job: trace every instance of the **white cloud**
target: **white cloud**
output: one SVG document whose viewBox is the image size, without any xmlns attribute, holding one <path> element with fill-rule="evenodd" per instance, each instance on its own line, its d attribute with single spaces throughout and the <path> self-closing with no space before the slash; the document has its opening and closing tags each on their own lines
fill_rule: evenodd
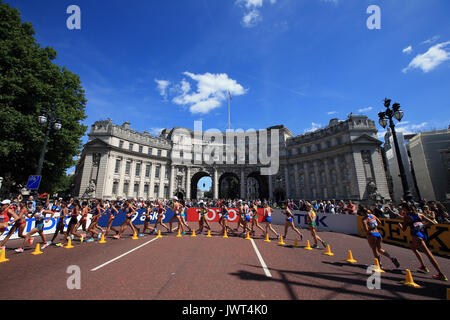
<svg viewBox="0 0 450 320">
<path fill-rule="evenodd" d="M 164 97 L 165 98 L 167 98 L 167 88 L 169 87 L 170 83 L 170 82 L 165 80 L 161 80 L 155 79 L 156 84 L 157 82 L 157 87 L 160 93 L 160 95 Z"/>
<path fill-rule="evenodd" d="M 358 109 L 359 114 L 360 113 L 365 113 L 370 111 L 374 108 L 372 107 L 366 107 L 368 108 L 364 108 Z"/>
<path fill-rule="evenodd" d="M 304 132 L 307 133 L 316 131 L 320 129 L 321 127 L 322 129 L 322 125 L 314 122 L 311 123 L 311 128 L 305 129 Z"/>
<path fill-rule="evenodd" d="M 245 27 L 250 28 L 256 26 L 261 20 L 262 22 L 262 17 L 259 9 L 263 7 L 263 3 L 268 0 L 237 0 L 235 4 L 244 8 L 245 13 L 242 19 L 241 24 Z M 276 4 L 277 0 L 269 0 L 272 5 Z"/>
<path fill-rule="evenodd" d="M 162 130 L 164 130 L 164 128 L 152 127 L 154 128 L 150 128 L 150 132 L 152 135 L 159 136 Z"/>
<path fill-rule="evenodd" d="M 404 134 L 404 135 L 417 133 L 418 132 L 426 128 L 429 124 L 428 122 L 424 122 L 417 124 L 410 124 L 409 120 L 404 122 L 400 122 L 396 124 L 395 128 L 396 132 L 400 132 Z M 378 138 L 383 138 L 387 131 L 388 130 L 378 131 Z"/>
<path fill-rule="evenodd" d="M 333 115 L 339 113 L 336 111 L 331 111 L 326 114 L 330 115 Z"/>
<path fill-rule="evenodd" d="M 413 51 L 412 46 L 408 46 L 408 47 L 402 50 L 403 53 L 408 54 L 409 54 Z"/>
<path fill-rule="evenodd" d="M 436 42 L 440 37 L 439 35 L 436 35 L 431 38 L 420 43 L 423 44 L 431 44 Z"/>
<path fill-rule="evenodd" d="M 430 48 L 426 53 L 417 55 L 410 63 L 408 67 L 401 70 L 405 73 L 411 69 L 418 68 L 422 69 L 424 73 L 431 71 L 444 62 L 450 59 L 450 50 L 447 48 L 450 43 L 450 41 L 438 44 Z"/>
<path fill-rule="evenodd" d="M 180 87 L 181 93 L 172 100 L 175 104 L 189 106 L 190 112 L 195 114 L 199 113 L 204 114 L 208 113 L 212 110 L 221 106 L 222 102 L 227 101 L 227 94 L 229 90 L 233 97 L 243 95 L 247 92 L 237 81 L 229 78 L 227 74 L 213 74 L 209 73 L 201 74 L 195 74 L 188 72 L 183 72 L 184 75 L 197 82 L 197 91 L 191 93 L 191 85 L 184 78 L 182 81 Z"/>
</svg>

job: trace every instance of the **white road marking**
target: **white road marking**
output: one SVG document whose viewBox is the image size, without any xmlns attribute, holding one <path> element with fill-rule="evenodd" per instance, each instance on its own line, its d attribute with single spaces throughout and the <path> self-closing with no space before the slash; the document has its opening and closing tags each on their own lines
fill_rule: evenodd
<svg viewBox="0 0 450 320">
<path fill-rule="evenodd" d="M 252 244 L 258 258 L 262 267 L 263 267 L 264 273 L 265 271 L 266 276 L 271 278 L 272 276 L 270 272 L 259 251 L 253 239 L 250 240 Z"/>
<path fill-rule="evenodd" d="M 108 261 L 101 265 L 91 270 L 92 271 L 96 271 L 105 266 L 127 255 L 152 242 L 158 239 L 156 237 L 151 240 L 129 251 L 113 259 Z"/>
</svg>

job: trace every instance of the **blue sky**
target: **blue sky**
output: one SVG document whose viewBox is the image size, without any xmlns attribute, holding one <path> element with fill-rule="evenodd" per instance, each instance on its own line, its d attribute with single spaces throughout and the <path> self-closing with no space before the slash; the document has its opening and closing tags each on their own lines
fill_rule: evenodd
<svg viewBox="0 0 450 320">
<path fill-rule="evenodd" d="M 58 56 L 57 62 L 80 76 L 88 100 L 86 125 L 109 117 L 118 125 L 128 120 L 134 130 L 158 132 L 160 128 L 179 126 L 193 128 L 194 120 L 203 119 L 203 129 L 217 128 L 223 130 L 227 127 L 227 89 L 232 93 L 232 128 L 259 129 L 283 123 L 296 135 L 327 125 L 331 117 L 345 119 L 350 112 L 365 114 L 377 121 L 377 113 L 383 109 L 383 98 L 388 97 L 404 105 L 405 117 L 400 129 L 407 131 L 446 128 L 450 123 L 450 24 L 448 17 L 450 2 L 446 0 L 398 0 L 394 1 L 360 0 L 200 0 L 147 1 L 29 0 L 7 0 L 11 6 L 19 8 L 23 20 L 33 24 L 38 42 L 56 49 Z M 369 30 L 366 26 L 368 6 L 374 4 L 381 8 L 381 30 Z M 74 4 L 81 8 L 81 30 L 67 30 L 67 7 Z"/>
</svg>

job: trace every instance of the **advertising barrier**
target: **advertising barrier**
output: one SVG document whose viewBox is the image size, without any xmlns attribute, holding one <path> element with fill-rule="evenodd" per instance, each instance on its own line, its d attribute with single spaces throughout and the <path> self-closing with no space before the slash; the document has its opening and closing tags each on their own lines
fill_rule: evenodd
<svg viewBox="0 0 450 320">
<path fill-rule="evenodd" d="M 353 215 L 331 214 L 325 214 L 317 213 L 316 221 L 317 225 L 317 230 L 322 231 L 340 232 L 341 233 L 358 235 L 357 218 Z M 301 211 L 293 210 L 292 212 L 294 216 L 294 225 L 303 228 L 307 228 L 307 211 Z M 283 214 L 283 210 L 276 209 L 272 215 L 273 224 L 284 225 L 286 221 L 285 215 Z"/>
<path fill-rule="evenodd" d="M 390 243 L 406 247 L 410 247 L 411 240 L 412 240 L 409 227 L 405 232 L 400 228 L 399 224 L 403 220 L 395 219 L 378 218 L 382 224 L 378 226 L 378 230 L 383 237 L 383 242 Z M 450 256 L 450 224 L 438 224 L 426 228 L 425 231 L 428 239 L 426 243 L 428 247 L 432 252 Z M 358 216 L 358 234 L 365 237 L 367 237 L 362 224 L 362 217 Z"/>
<path fill-rule="evenodd" d="M 210 222 L 218 222 L 220 218 L 220 214 L 221 210 L 220 208 L 206 208 L 208 211 L 206 215 L 206 219 Z M 198 222 L 200 219 L 200 208 L 189 208 L 187 211 L 187 221 L 192 222 Z M 228 208 L 229 216 L 228 221 L 237 223 L 239 216 L 239 210 L 236 208 Z M 258 208 L 258 222 L 262 222 L 263 218 L 264 209 Z"/>
</svg>

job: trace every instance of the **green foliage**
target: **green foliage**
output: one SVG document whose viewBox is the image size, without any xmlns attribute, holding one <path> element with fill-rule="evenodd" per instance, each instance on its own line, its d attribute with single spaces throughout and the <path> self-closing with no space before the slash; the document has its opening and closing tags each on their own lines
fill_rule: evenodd
<svg viewBox="0 0 450 320">
<path fill-rule="evenodd" d="M 73 157 L 77 155 L 81 147 L 81 139 L 87 128 L 80 123 L 86 118 L 85 111 L 86 99 L 79 77 L 66 69 L 51 62 L 58 56 L 53 48 L 41 48 L 33 36 L 35 32 L 31 23 L 22 23 L 19 11 L 0 1 L 0 117 L 1 121 L 0 132 L 0 176 L 9 176 L 20 184 L 24 184 L 29 176 L 36 172 L 39 158 L 45 135 L 45 128 L 38 123 L 37 118 L 43 109 L 55 105 L 57 115 L 61 118 L 62 130 L 58 131 L 52 130 L 50 136 L 43 169 L 43 179 L 40 190 L 51 193 L 65 175 L 65 170 L 74 165 Z"/>
</svg>

